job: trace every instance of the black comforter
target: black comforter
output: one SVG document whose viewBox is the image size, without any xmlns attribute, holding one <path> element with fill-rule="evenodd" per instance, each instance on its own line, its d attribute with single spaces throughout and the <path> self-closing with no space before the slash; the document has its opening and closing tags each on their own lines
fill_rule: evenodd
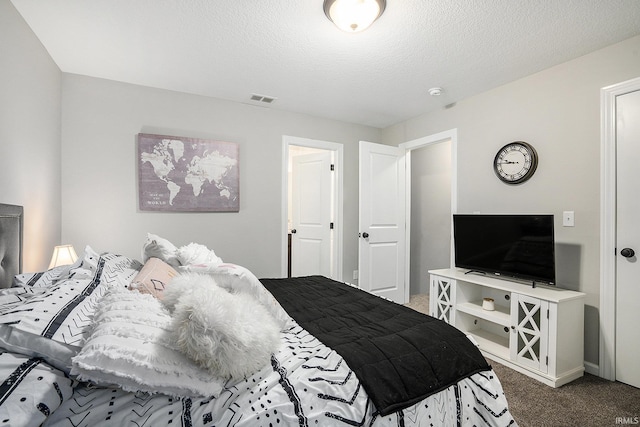
<svg viewBox="0 0 640 427">
<path fill-rule="evenodd" d="M 478 349 L 460 331 L 444 322 L 350 286 L 321 276 L 311 276 L 289 279 L 261 279 L 261 281 L 296 322 L 342 356 L 356 374 L 381 415 L 385 415 L 410 406 L 432 394 L 438 392 L 467 377 L 490 368 Z"/>
</svg>

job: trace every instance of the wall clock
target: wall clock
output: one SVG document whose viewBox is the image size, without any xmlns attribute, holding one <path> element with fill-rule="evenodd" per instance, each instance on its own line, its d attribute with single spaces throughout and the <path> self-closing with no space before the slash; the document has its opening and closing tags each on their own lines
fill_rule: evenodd
<svg viewBox="0 0 640 427">
<path fill-rule="evenodd" d="M 502 147 L 497 153 L 494 159 L 494 170 L 499 179 L 508 184 L 519 184 L 524 182 L 530 178 L 535 173 L 538 162 L 538 156 L 532 145 L 522 141 L 514 141 Z"/>
</svg>

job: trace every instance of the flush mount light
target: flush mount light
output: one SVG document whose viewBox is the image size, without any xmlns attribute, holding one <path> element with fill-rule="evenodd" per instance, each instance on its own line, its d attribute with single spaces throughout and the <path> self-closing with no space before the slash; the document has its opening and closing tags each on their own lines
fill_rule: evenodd
<svg viewBox="0 0 640 427">
<path fill-rule="evenodd" d="M 324 0 L 323 8 L 326 15 L 337 27 L 346 32 L 352 33 L 362 31 L 369 27 L 383 12 L 386 6 L 386 0 Z"/>
</svg>

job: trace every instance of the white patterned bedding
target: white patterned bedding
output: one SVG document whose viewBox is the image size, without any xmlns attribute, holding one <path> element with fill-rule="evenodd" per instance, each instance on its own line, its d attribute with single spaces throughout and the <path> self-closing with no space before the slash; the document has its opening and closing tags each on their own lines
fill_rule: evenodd
<svg viewBox="0 0 640 427">
<path fill-rule="evenodd" d="M 478 373 L 410 407 L 385 416 L 380 416 L 356 376 L 340 355 L 320 342 L 284 313 L 278 315 L 287 320 L 280 333 L 280 346 L 263 369 L 244 380 L 234 383 L 226 381 L 220 393 L 214 397 L 182 397 L 159 393 L 129 392 L 117 386 L 105 384 L 101 386 L 79 381 L 71 373 L 72 360 L 82 349 L 92 331 L 93 315 L 103 295 L 113 286 L 125 287 L 133 278 L 142 265 L 137 261 L 113 254 L 97 254 L 88 247 L 85 256 L 63 274 L 39 275 L 37 288 L 26 285 L 30 277 L 22 277 L 23 285 L 0 292 L 0 426 L 167 426 L 171 425 L 188 426 L 428 426 L 484 425 L 501 426 L 515 425 L 500 384 L 492 370 Z M 258 299 L 268 299 L 263 289 L 252 288 Z M 53 277 L 47 284 L 41 280 L 46 276 Z"/>
</svg>

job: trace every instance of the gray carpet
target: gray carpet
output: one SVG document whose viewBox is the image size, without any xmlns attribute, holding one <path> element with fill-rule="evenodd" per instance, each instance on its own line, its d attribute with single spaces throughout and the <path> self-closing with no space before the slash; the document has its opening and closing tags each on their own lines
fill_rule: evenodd
<svg viewBox="0 0 640 427">
<path fill-rule="evenodd" d="M 589 374 L 559 388 L 550 387 L 496 362 L 489 360 L 503 387 L 512 414 L 520 427 L 552 427 L 579 426 L 592 427 L 626 425 L 640 425 L 640 389 L 617 382 L 609 381 Z M 428 313 L 428 295 L 413 295 L 407 306 L 424 313 Z"/>
<path fill-rule="evenodd" d="M 633 420 L 640 420 L 640 389 L 617 382 L 612 382 L 587 373 L 581 378 L 558 388 L 553 388 L 545 385 L 505 366 L 489 360 L 503 387 L 512 415 L 521 427 L 572 426 L 614 426 L 624 424 L 615 418 L 621 417 Z"/>
</svg>

